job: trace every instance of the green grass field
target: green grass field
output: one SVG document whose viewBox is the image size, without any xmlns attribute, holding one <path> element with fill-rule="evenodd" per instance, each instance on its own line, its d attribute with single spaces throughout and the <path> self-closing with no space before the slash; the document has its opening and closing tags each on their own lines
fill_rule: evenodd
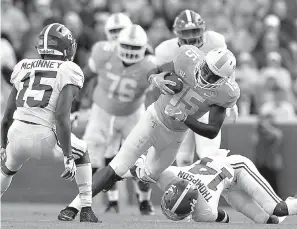
<svg viewBox="0 0 297 229">
<path fill-rule="evenodd" d="M 121 214 L 102 214 L 103 209 L 96 205 L 94 209 L 103 222 L 99 224 L 81 223 L 79 222 L 78 218 L 72 222 L 61 222 L 57 220 L 57 213 L 65 206 L 61 205 L 39 204 L 22 204 L 17 204 L 3 203 L 1 207 L 1 228 L 5 229 L 9 228 L 18 229 L 47 229 L 51 228 L 56 229 L 90 229 L 94 228 L 99 229 L 103 228 L 106 229 L 152 229 L 180 228 L 187 229 L 195 228 L 208 229 L 259 229 L 274 228 L 297 229 L 297 216 L 289 217 L 280 225 L 259 225 L 255 224 L 242 215 L 229 208 L 226 209 L 230 216 L 231 223 L 227 224 L 186 222 L 186 221 L 177 222 L 169 221 L 161 214 L 160 209 L 156 209 L 156 215 L 152 216 L 140 216 L 137 208 L 133 206 L 121 206 Z"/>
</svg>

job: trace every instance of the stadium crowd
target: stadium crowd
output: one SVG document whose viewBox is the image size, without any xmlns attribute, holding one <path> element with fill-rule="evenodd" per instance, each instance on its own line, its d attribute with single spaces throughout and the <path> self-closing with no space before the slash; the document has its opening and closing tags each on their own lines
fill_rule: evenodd
<svg viewBox="0 0 297 229">
<path fill-rule="evenodd" d="M 182 10 L 188 8 L 199 12 L 206 22 L 208 30 L 213 30 L 224 35 L 229 48 L 237 55 L 237 71 L 236 78 L 241 88 L 241 97 L 238 103 L 240 117 L 255 114 L 272 114 L 275 119 L 289 119 L 296 116 L 297 106 L 297 41 L 297 20 L 293 10 L 297 8 L 297 2 L 293 0 L 242 0 L 239 5 L 236 0 L 149 0 L 56 0 L 1 0 L 1 48 L 2 82 L 4 77 L 9 77 L 9 71 L 17 61 L 25 57 L 36 57 L 37 53 L 35 49 L 37 33 L 47 24 L 55 22 L 64 23 L 75 35 L 78 42 L 78 49 L 75 61 L 80 67 L 84 67 L 91 48 L 94 42 L 105 39 L 104 34 L 104 23 L 110 13 L 119 12 L 125 12 L 131 17 L 133 22 L 141 25 L 147 31 L 151 44 L 154 48 L 163 41 L 174 36 L 171 30 L 175 16 Z M 1 90 L 1 101 L 5 101 L 9 90 L 4 81 Z M 89 102 L 84 106 L 89 106 Z"/>
</svg>

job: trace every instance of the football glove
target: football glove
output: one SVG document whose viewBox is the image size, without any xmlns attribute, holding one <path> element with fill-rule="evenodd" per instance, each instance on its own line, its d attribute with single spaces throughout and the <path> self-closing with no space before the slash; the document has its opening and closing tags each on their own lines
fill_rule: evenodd
<svg viewBox="0 0 297 229">
<path fill-rule="evenodd" d="M 65 155 L 64 158 L 64 165 L 65 169 L 61 176 L 63 179 L 72 181 L 75 177 L 76 173 L 76 166 L 73 155 L 66 157 Z"/>
<path fill-rule="evenodd" d="M 176 121 L 183 122 L 187 119 L 187 114 L 183 113 L 179 107 L 175 107 L 171 105 L 167 105 L 165 109 L 165 114 L 170 117 L 174 120 Z"/>
<path fill-rule="evenodd" d="M 174 91 L 173 91 L 166 86 L 167 85 L 177 86 L 176 85 L 176 83 L 172 81 L 164 79 L 164 75 L 168 73 L 166 72 L 161 72 L 163 73 L 155 74 L 151 74 L 148 79 L 148 80 L 152 85 L 153 87 L 158 88 L 161 92 L 161 93 L 166 95 L 169 94 L 175 94 Z"/>
</svg>

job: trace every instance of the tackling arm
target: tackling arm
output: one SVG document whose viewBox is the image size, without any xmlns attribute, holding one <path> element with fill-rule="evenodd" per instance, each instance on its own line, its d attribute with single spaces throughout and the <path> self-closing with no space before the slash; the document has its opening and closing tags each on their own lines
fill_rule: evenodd
<svg viewBox="0 0 297 229">
<path fill-rule="evenodd" d="M 197 134 L 210 139 L 214 139 L 218 134 L 224 121 L 226 114 L 226 108 L 217 105 L 213 105 L 210 107 L 209 116 L 209 123 L 207 124 L 197 121 L 197 119 L 192 116 L 188 116 L 184 122 L 189 128 Z"/>
<path fill-rule="evenodd" d="M 57 137 L 62 149 L 64 156 L 68 157 L 72 154 L 71 147 L 71 126 L 70 115 L 72 103 L 73 100 L 78 93 L 79 91 L 79 87 L 69 84 L 64 87 L 63 88 L 59 96 L 57 103 L 55 115 L 56 119 L 56 125 Z"/>
<path fill-rule="evenodd" d="M 1 146 L 2 148 L 6 148 L 7 142 L 7 137 L 8 131 L 13 121 L 13 114 L 17 107 L 16 106 L 16 101 L 17 91 L 15 87 L 13 87 L 9 97 L 8 100 L 6 108 L 1 124 Z"/>
</svg>

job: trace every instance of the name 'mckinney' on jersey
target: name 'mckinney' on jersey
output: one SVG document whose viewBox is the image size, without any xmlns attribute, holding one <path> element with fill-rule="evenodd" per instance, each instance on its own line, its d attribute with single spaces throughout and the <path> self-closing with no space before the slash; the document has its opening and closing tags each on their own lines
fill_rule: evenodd
<svg viewBox="0 0 297 229">
<path fill-rule="evenodd" d="M 146 90 L 149 86 L 146 76 L 148 71 L 155 67 L 154 57 L 150 55 L 130 66 L 125 66 L 121 59 L 119 59 L 115 51 L 116 47 L 116 42 L 99 42 L 94 45 L 91 53 L 91 57 L 89 61 L 89 67 L 93 72 L 98 74 L 98 84 L 94 90 L 93 99 L 96 104 L 102 109 L 111 114 L 117 116 L 126 116 L 133 113 L 143 104 Z"/>
<path fill-rule="evenodd" d="M 14 114 L 14 119 L 37 123 L 51 128 L 55 128 L 55 111 L 58 98 L 63 87 L 69 84 L 78 86 L 79 88 L 83 88 L 84 78 L 83 73 L 79 66 L 70 61 L 47 60 L 39 59 L 24 59 L 16 65 L 11 76 L 11 82 L 18 91 L 16 101 L 17 109 Z"/>
<path fill-rule="evenodd" d="M 165 125 L 170 129 L 178 131 L 184 131 L 189 128 L 182 122 L 178 122 L 167 116 L 164 112 L 167 106 L 179 107 L 181 111 L 188 115 L 193 116 L 197 119 L 201 118 L 206 113 L 210 110 L 211 105 L 216 105 L 228 108 L 233 107 L 240 95 L 240 90 L 236 82 L 231 78 L 221 86 L 212 89 L 206 88 L 196 87 L 195 78 L 196 80 L 197 66 L 205 59 L 205 54 L 194 46 L 184 45 L 179 48 L 179 51 L 174 61 L 174 71 L 182 80 L 184 85 L 182 91 L 173 95 L 161 95 L 155 103 L 155 106 L 158 116 Z"/>
</svg>

